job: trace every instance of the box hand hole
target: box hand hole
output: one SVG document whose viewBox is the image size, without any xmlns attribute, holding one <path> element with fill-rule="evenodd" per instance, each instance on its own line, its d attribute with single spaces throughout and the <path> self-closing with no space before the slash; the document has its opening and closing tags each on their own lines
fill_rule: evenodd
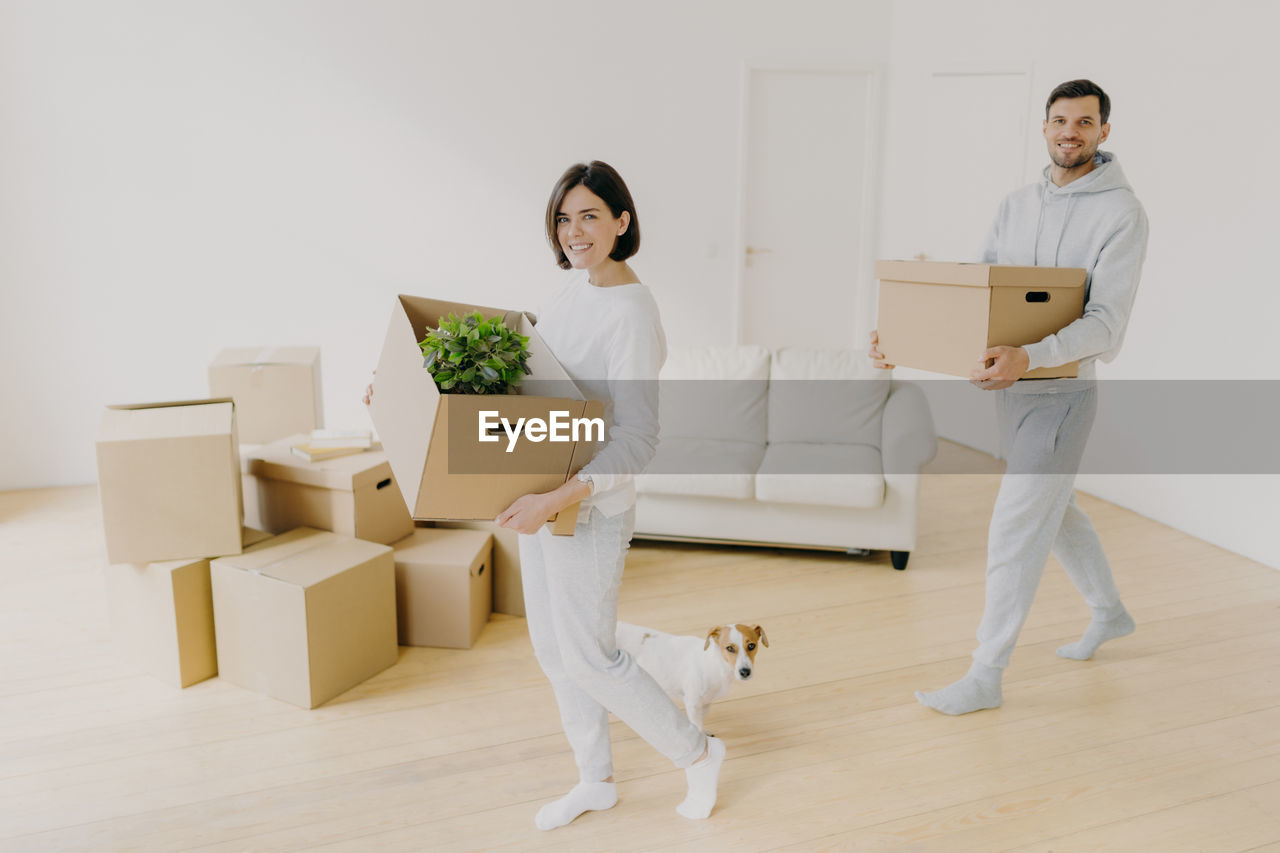
<svg viewBox="0 0 1280 853">
<path fill-rule="evenodd" d="M 380 490 L 390 485 L 391 481 L 391 478 L 386 478 L 377 483 L 376 489 Z"/>
<path fill-rule="evenodd" d="M 1050 294 L 1045 291 L 1030 291 L 1025 294 L 1025 298 L 1028 303 L 1046 303 L 1050 301 Z"/>
</svg>

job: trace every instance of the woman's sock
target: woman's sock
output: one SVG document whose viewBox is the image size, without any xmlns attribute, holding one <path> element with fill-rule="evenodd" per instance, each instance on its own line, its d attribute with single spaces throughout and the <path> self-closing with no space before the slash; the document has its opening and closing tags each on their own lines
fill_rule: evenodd
<svg viewBox="0 0 1280 853">
<path fill-rule="evenodd" d="M 592 810 L 603 810 L 613 807 L 617 801 L 616 783 L 611 782 L 580 782 L 563 797 L 542 807 L 535 816 L 535 825 L 542 830 L 548 830 L 567 825 L 583 813 Z"/>
<path fill-rule="evenodd" d="M 714 736 L 707 735 L 707 757 L 685 769 L 688 791 L 686 798 L 676 809 L 679 814 L 689 819 L 703 819 L 709 816 L 717 800 L 718 777 L 725 758 L 726 749 L 722 741 Z"/>
<path fill-rule="evenodd" d="M 962 679 L 937 691 L 929 692 L 916 691 L 915 696 L 919 702 L 944 714 L 960 715 L 980 710 L 999 707 L 1002 703 L 1001 677 L 1002 673 L 1000 669 L 979 664 L 975 661 Z"/>
</svg>

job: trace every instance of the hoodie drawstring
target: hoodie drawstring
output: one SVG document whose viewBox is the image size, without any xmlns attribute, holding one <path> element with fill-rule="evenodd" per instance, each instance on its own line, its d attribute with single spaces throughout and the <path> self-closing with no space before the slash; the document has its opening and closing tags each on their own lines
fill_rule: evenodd
<svg viewBox="0 0 1280 853">
<path fill-rule="evenodd" d="M 1070 193 L 1063 221 L 1055 247 L 1054 260 L 1054 267 L 1059 266 L 1059 254 L 1061 245 L 1077 195 L 1076 193 Z"/>
<path fill-rule="evenodd" d="M 1047 187 L 1041 191 L 1039 212 L 1033 245 L 1033 266 L 1038 266 L 1038 245 L 1043 222 L 1047 196 Z"/>
</svg>

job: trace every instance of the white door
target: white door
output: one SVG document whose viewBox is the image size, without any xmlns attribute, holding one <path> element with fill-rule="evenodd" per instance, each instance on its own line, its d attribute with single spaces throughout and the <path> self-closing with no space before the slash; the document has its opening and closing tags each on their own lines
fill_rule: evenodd
<svg viewBox="0 0 1280 853">
<path fill-rule="evenodd" d="M 747 72 L 744 122 L 742 255 L 740 259 L 739 341 L 773 348 L 785 346 L 855 347 L 855 325 L 868 310 L 873 249 L 869 189 L 874 183 L 875 76 L 873 71 L 785 70 L 752 69 Z"/>
</svg>

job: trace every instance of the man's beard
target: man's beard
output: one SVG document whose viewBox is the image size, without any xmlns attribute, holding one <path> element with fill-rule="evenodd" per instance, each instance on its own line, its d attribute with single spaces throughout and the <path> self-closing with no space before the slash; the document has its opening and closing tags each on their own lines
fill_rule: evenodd
<svg viewBox="0 0 1280 853">
<path fill-rule="evenodd" d="M 1073 154 L 1067 154 L 1059 150 L 1055 144 L 1052 149 L 1050 154 L 1052 162 L 1061 169 L 1072 169 L 1078 167 L 1090 161 L 1094 158 L 1096 150 L 1083 147 Z"/>
</svg>

